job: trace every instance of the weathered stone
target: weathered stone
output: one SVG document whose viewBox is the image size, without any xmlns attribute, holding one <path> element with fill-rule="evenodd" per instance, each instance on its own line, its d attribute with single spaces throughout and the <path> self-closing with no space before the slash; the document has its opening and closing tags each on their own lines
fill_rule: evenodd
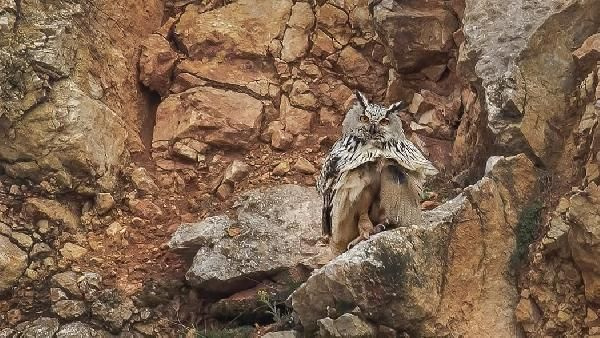
<svg viewBox="0 0 600 338">
<path fill-rule="evenodd" d="M 53 276 L 51 280 L 51 285 L 57 286 L 66 291 L 72 296 L 77 297 L 81 297 L 82 295 L 80 288 L 79 290 L 78 281 L 79 276 L 77 273 L 70 271 L 59 273 Z"/>
<path fill-rule="evenodd" d="M 71 230 L 78 229 L 79 221 L 76 215 L 68 208 L 59 203 L 58 201 L 39 198 L 28 198 L 23 207 L 24 213 L 29 216 L 38 219 L 50 220 L 66 227 Z"/>
<path fill-rule="evenodd" d="M 186 279 L 193 285 L 208 292 L 223 294 L 232 293 L 254 285 L 256 280 L 271 277 L 298 265 L 311 254 L 315 254 L 314 242 L 319 234 L 320 199 L 314 190 L 292 185 L 284 185 L 262 190 L 253 190 L 242 194 L 236 204 L 237 210 L 237 223 L 231 227 L 225 218 L 213 219 L 203 224 L 205 230 L 198 236 L 191 239 L 196 244 L 213 243 L 213 245 L 202 246 L 195 256 L 193 264 L 186 275 Z M 186 242 L 174 239 L 174 243 Z M 229 231 L 223 231 L 227 226 Z"/>
<path fill-rule="evenodd" d="M 515 312 L 517 322 L 518 322 L 522 325 L 529 325 L 534 324 L 540 320 L 540 315 L 539 310 L 535 304 L 531 299 L 526 299 L 522 298 L 517 305 Z"/>
<path fill-rule="evenodd" d="M 80 258 L 86 254 L 88 250 L 76 244 L 72 243 L 65 243 L 65 244 L 62 249 L 59 250 L 61 254 L 65 259 L 70 260 L 76 260 Z"/>
<path fill-rule="evenodd" d="M 275 176 L 285 176 L 290 170 L 290 166 L 288 162 L 284 161 L 282 161 L 273 169 L 272 174 Z"/>
<path fill-rule="evenodd" d="M 56 338 L 73 338 L 92 337 L 96 337 L 100 338 L 101 336 L 99 332 L 89 325 L 81 322 L 74 322 L 63 325 L 60 329 L 56 334 Z"/>
<path fill-rule="evenodd" d="M 281 58 L 287 62 L 295 61 L 297 59 L 304 56 L 309 46 L 309 39 L 308 34 L 314 25 L 315 21 L 311 6 L 307 3 L 303 2 L 296 2 L 292 8 L 292 13 L 288 23 L 288 27 L 285 32 L 282 42 Z"/>
<path fill-rule="evenodd" d="M 227 55 L 227 54 L 242 55 L 246 54 L 262 56 L 267 55 L 268 50 L 271 40 L 281 35 L 285 29 L 285 25 L 292 7 L 292 1 L 288 0 L 240 0 L 212 11 L 197 15 L 197 5 L 188 6 L 175 28 L 175 33 L 189 56 L 195 59 L 200 59 L 206 55 L 214 57 L 220 54 Z M 264 19 L 265 12 L 269 14 L 269 20 Z"/>
<path fill-rule="evenodd" d="M 302 133 L 309 133 L 314 119 L 314 114 L 311 112 L 303 109 L 297 108 L 291 105 L 289 100 L 286 96 L 282 96 L 281 101 L 280 110 L 285 127 L 285 131 L 289 132 L 290 134 L 295 135 Z"/>
<path fill-rule="evenodd" d="M 303 157 L 300 157 L 295 163 L 293 167 L 296 170 L 301 173 L 312 175 L 316 172 L 316 169 L 313 164 Z"/>
<path fill-rule="evenodd" d="M 271 143 L 272 147 L 278 150 L 286 150 L 290 148 L 292 144 L 294 139 L 292 135 L 292 134 L 289 133 L 282 129 L 275 129 L 272 134 Z"/>
<path fill-rule="evenodd" d="M 147 39 L 142 42 L 139 63 L 139 78 L 142 83 L 149 88 L 164 97 L 168 94 L 173 70 L 178 59 L 178 55 L 172 49 L 168 41 L 162 36 L 158 34 L 152 34 Z"/>
<path fill-rule="evenodd" d="M 328 3 L 326 3 L 317 8 L 316 16 L 317 20 L 317 26 L 334 38 L 338 46 L 348 44 L 352 35 L 352 30 L 347 25 L 349 19 L 347 14 L 341 9 Z"/>
<path fill-rule="evenodd" d="M 25 108 L 30 110 L 22 119 L 16 120 L 10 131 L 6 128 L 0 128 L 0 138 L 12 140 L 0 144 L 0 158 L 1 164 L 9 175 L 30 179 L 38 183 L 45 180 L 61 191 L 72 190 L 76 185 L 89 186 L 98 186 L 103 178 L 109 178 L 113 176 L 120 165 L 125 151 L 125 139 L 127 135 L 122 121 L 115 112 L 102 103 L 89 97 L 71 80 L 65 79 L 57 82 L 53 85 L 50 95 L 51 99 L 40 97 Z M 56 137 L 56 128 L 60 128 L 60 137 Z"/>
<path fill-rule="evenodd" d="M 68 297 L 64 291 L 58 288 L 53 288 L 50 288 L 49 298 L 52 303 L 57 302 L 61 300 L 65 300 L 69 298 Z"/>
<path fill-rule="evenodd" d="M 400 3 L 390 0 L 383 0 L 374 7 L 374 16 L 376 29 L 386 44 L 387 48 L 390 52 L 390 57 L 395 68 L 399 71 L 415 71 L 433 65 L 445 64 L 454 45 L 453 34 L 459 27 L 459 23 L 451 11 L 447 10 L 444 5 L 439 2 L 420 2 Z"/>
<path fill-rule="evenodd" d="M 600 33 L 592 35 L 585 40 L 581 47 L 574 51 L 573 54 L 578 64 L 582 69 L 587 70 L 593 70 L 597 63 L 600 58 Z"/>
<path fill-rule="evenodd" d="M 150 175 L 146 169 L 142 167 L 139 167 L 134 170 L 131 175 L 131 179 L 135 187 L 141 194 L 146 195 L 151 195 L 157 193 L 159 189 L 154 180 Z"/>
<path fill-rule="evenodd" d="M 308 109 L 314 109 L 318 108 L 319 104 L 315 95 L 311 92 L 309 87 L 307 83 L 303 81 L 294 81 L 290 94 L 289 99 L 291 104 L 298 107 Z"/>
<path fill-rule="evenodd" d="M 223 201 L 230 197 L 232 194 L 234 190 L 234 186 L 233 184 L 229 182 L 225 182 L 218 187 L 215 193 L 215 194 L 219 199 Z"/>
<path fill-rule="evenodd" d="M 570 205 L 568 213 L 568 218 L 571 224 L 571 228 L 568 237 L 573 259 L 580 270 L 584 281 L 585 291 L 585 295 L 588 302 L 600 303 L 600 265 L 596 258 L 600 251 L 600 188 L 594 183 L 590 183 L 585 190 L 574 195 L 570 199 Z"/>
<path fill-rule="evenodd" d="M 95 202 L 95 207 L 96 211 L 99 215 L 103 215 L 107 213 L 114 207 L 115 203 L 113 196 L 109 193 L 99 193 L 96 195 Z"/>
<path fill-rule="evenodd" d="M 225 236 L 226 230 L 236 224 L 227 216 L 212 216 L 214 217 L 209 217 L 198 223 L 186 224 L 179 226 L 171 238 L 168 244 L 171 249 L 180 250 L 197 250 L 203 247 L 212 247 Z"/>
<path fill-rule="evenodd" d="M 204 155 L 202 155 L 200 151 L 194 148 L 194 143 L 201 144 L 203 143 L 197 141 L 193 139 L 187 139 L 175 142 L 172 148 L 172 152 L 179 157 L 186 160 L 193 162 L 200 162 L 204 161 Z"/>
<path fill-rule="evenodd" d="M 297 338 L 302 336 L 299 332 L 291 330 L 292 331 L 282 331 L 266 333 L 266 334 L 261 337 L 265 338 Z"/>
<path fill-rule="evenodd" d="M 163 212 L 161 208 L 151 201 L 146 199 L 140 200 L 136 199 L 128 202 L 128 205 L 136 216 L 149 220 L 153 220 L 158 218 L 162 216 Z"/>
<path fill-rule="evenodd" d="M 101 289 L 102 277 L 98 273 L 85 272 L 77 281 L 79 288 L 83 294 L 86 301 L 93 301 L 97 300 L 99 290 Z"/>
<path fill-rule="evenodd" d="M 32 250 L 30 252 L 30 257 L 33 258 L 43 258 L 51 254 L 53 251 L 48 244 L 44 243 L 35 243 L 33 246 Z"/>
<path fill-rule="evenodd" d="M 91 309 L 92 315 L 98 320 L 106 324 L 112 332 L 117 332 L 122 328 L 126 321 L 130 319 L 136 309 L 131 299 L 120 295 L 117 290 L 108 289 L 101 292 L 100 293 L 97 300 L 92 304 Z"/>
<path fill-rule="evenodd" d="M 154 142 L 176 140 L 182 138 L 191 138 L 215 146 L 242 147 L 246 145 L 253 135 L 254 130 L 258 128 L 262 119 L 263 105 L 260 101 L 246 94 L 225 90 L 206 87 L 198 87 L 176 95 L 172 95 L 160 103 L 157 112 L 157 118 L 154 130 Z"/>
<path fill-rule="evenodd" d="M 310 53 L 320 56 L 327 56 L 336 52 L 336 48 L 335 48 L 333 40 L 324 32 L 320 29 L 317 29 L 312 38 L 313 42 L 313 46 Z"/>
<path fill-rule="evenodd" d="M 275 70 L 271 62 L 267 58 L 268 53 L 272 49 L 273 39 L 283 36 L 288 18 L 292 7 L 292 2 L 288 0 L 284 1 L 262 0 L 258 1 L 242 0 L 199 15 L 196 10 L 199 5 L 192 5 L 187 8 L 175 27 L 175 34 L 189 57 L 178 65 L 177 72 L 189 73 L 204 79 L 227 84 L 246 87 L 257 94 L 263 96 L 269 95 L 269 87 L 277 83 Z M 264 20 L 264 13 L 269 13 L 269 20 Z M 192 87 L 188 86 L 184 90 Z"/>
<path fill-rule="evenodd" d="M 226 168 L 223 178 L 223 182 L 228 182 L 237 183 L 247 176 L 250 170 L 250 166 L 244 162 L 239 160 L 235 160 Z"/>
<path fill-rule="evenodd" d="M 480 103 L 487 114 L 487 124 L 499 143 L 511 151 L 531 151 L 547 164 L 554 162 L 563 144 L 556 144 L 561 137 L 555 126 L 567 123 L 571 117 L 568 106 L 571 94 L 578 83 L 572 49 L 565 46 L 576 47 L 589 36 L 597 32 L 600 25 L 600 17 L 594 14 L 600 12 L 600 3 L 593 1 L 580 1 L 564 4 L 554 1 L 521 6 L 520 2 L 506 1 L 502 2 L 467 0 L 463 22 L 464 26 L 465 42 L 461 48 L 458 63 L 458 71 L 484 93 L 485 101 Z M 570 29 L 565 29 L 575 22 L 581 23 Z M 559 166 L 570 164 L 560 162 Z"/>
<path fill-rule="evenodd" d="M 344 73 L 348 76 L 355 77 L 359 77 L 368 73 L 369 71 L 370 65 L 367 59 L 357 50 L 351 46 L 347 46 L 342 50 L 340 54 L 337 62 L 340 67 Z"/>
<path fill-rule="evenodd" d="M 373 338 L 377 337 L 377 333 L 374 327 L 361 319 L 357 316 L 349 313 L 347 313 L 334 320 L 328 317 L 318 321 L 319 329 L 319 337 L 326 338 Z"/>
<path fill-rule="evenodd" d="M 2 272 L 0 275 L 0 294 L 10 289 L 16 283 L 27 267 L 28 263 L 28 259 L 27 254 L 14 244 L 7 238 L 3 236 L 0 236 L 0 271 Z"/>
<path fill-rule="evenodd" d="M 83 315 L 87 310 L 85 303 L 86 302 L 74 300 L 60 300 L 52 304 L 52 310 L 55 314 L 64 319 L 68 320 L 77 318 Z"/>
<path fill-rule="evenodd" d="M 10 235 L 23 250 L 29 251 L 31 248 L 33 244 L 33 240 L 29 235 L 18 232 L 12 232 Z"/>
<path fill-rule="evenodd" d="M 56 318 L 41 317 L 27 324 L 19 337 L 28 338 L 49 337 L 53 337 L 59 328 L 59 322 Z"/>
<path fill-rule="evenodd" d="M 121 236 L 123 231 L 125 230 L 123 226 L 118 222 L 112 222 L 107 228 L 105 232 L 110 237 L 114 239 L 116 239 Z"/>
</svg>

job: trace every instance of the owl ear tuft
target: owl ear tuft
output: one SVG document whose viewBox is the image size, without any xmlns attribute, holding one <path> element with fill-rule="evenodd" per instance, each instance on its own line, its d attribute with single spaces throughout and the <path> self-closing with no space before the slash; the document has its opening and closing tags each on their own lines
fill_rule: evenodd
<svg viewBox="0 0 600 338">
<path fill-rule="evenodd" d="M 368 105 L 368 101 L 365 95 L 361 92 L 357 90 L 354 93 L 359 103 L 365 110 Z"/>
<path fill-rule="evenodd" d="M 405 110 L 408 106 L 409 105 L 402 101 L 400 101 L 390 105 L 387 109 L 387 114 L 393 113 Z"/>
</svg>

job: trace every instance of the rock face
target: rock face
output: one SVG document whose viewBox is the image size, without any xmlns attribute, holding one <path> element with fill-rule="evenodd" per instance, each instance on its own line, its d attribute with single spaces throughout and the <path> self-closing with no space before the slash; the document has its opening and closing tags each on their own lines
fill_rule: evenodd
<svg viewBox="0 0 600 338">
<path fill-rule="evenodd" d="M 279 274 L 297 266 L 316 252 L 315 244 L 320 232 L 320 200 L 314 189 L 291 185 L 282 185 L 273 188 L 249 191 L 241 195 L 236 205 L 236 219 L 223 216 L 211 217 L 196 225 L 184 225 L 175 234 L 170 243 L 172 248 L 199 247 L 191 267 L 186 275 L 186 279 L 193 285 L 205 291 L 220 294 L 232 293 L 253 286 L 257 280 Z"/>
<path fill-rule="evenodd" d="M 174 148 L 183 139 L 190 138 L 209 145 L 209 151 L 226 147 L 230 151 L 250 148 L 258 135 L 275 149 L 285 151 L 295 146 L 294 139 L 302 140 L 321 125 L 338 126 L 354 89 L 360 89 L 380 101 L 411 100 L 414 93 L 424 87 L 446 98 L 457 83 L 455 73 L 456 44 L 452 35 L 460 28 L 455 13 L 442 1 L 401 5 L 391 1 L 378 2 L 371 13 L 367 0 L 306 2 L 271 0 L 243 0 L 230 3 L 212 2 L 181 7 L 182 13 L 178 19 L 168 23 L 144 42 L 140 62 L 140 82 L 161 94 L 153 138 L 153 157 L 162 170 L 175 170 L 190 158 L 172 155 L 182 153 Z M 453 102 L 458 102 L 457 117 L 446 117 L 440 110 L 437 129 L 427 129 L 436 137 L 443 133 L 448 148 L 456 125 L 460 103 L 460 97 L 453 97 Z M 405 118 L 419 121 L 422 112 Z M 431 147 L 432 143 L 423 142 L 423 148 Z M 178 164 L 165 165 L 168 160 Z M 223 191 L 218 195 L 229 195 Z"/>
<path fill-rule="evenodd" d="M 154 142 L 175 140 L 183 138 L 190 138 L 216 146 L 240 147 L 246 144 L 258 126 L 262 115 L 263 105 L 260 101 L 246 94 L 212 88 L 201 87 L 189 90 L 177 95 L 170 96 L 158 107 L 154 138 Z"/>
<path fill-rule="evenodd" d="M 27 254 L 5 237 L 0 235 L 0 293 L 7 291 L 13 286 L 14 286 L 18 279 L 24 272 L 28 264 L 28 259 Z"/>
<path fill-rule="evenodd" d="M 126 153 L 125 141 L 128 137 L 126 122 L 140 97 L 136 97 L 135 83 L 128 78 L 134 73 L 128 67 L 127 57 L 134 51 L 127 41 L 117 42 L 108 40 L 106 32 L 116 28 L 96 19 L 82 20 L 78 19 L 93 10 L 76 3 L 57 3 L 50 7 L 38 2 L 26 2 L 4 1 L 0 6 L 2 28 L 0 32 L 0 80 L 1 94 L 0 117 L 0 165 L 10 176 L 28 179 L 38 183 L 45 181 L 50 192 L 76 189 L 85 193 L 91 188 L 113 189 L 112 181 Z M 159 10 L 159 1 L 142 1 L 134 6 L 144 6 L 146 10 L 139 20 L 140 25 L 130 32 L 132 38 L 158 23 L 155 19 L 147 20 Z M 105 7 L 107 13 L 125 4 Z M 105 1 L 94 1 L 94 7 L 102 7 Z M 94 37 L 88 35 L 94 31 Z"/>
<path fill-rule="evenodd" d="M 486 99 L 482 104 L 488 116 L 488 126 L 496 136 L 497 142 L 508 148 L 529 149 L 547 164 L 555 163 L 558 154 L 556 140 L 561 139 L 560 133 L 555 126 L 569 120 L 569 99 L 577 83 L 577 76 L 574 72 L 575 62 L 571 54 L 572 48 L 576 48 L 589 36 L 598 31 L 600 19 L 595 13 L 600 12 L 600 2 L 586 0 L 567 2 L 557 1 L 540 2 L 534 1 L 467 1 L 463 20 L 465 41 L 461 48 L 459 60 L 459 69 L 465 77 L 474 83 L 480 83 Z"/>
<path fill-rule="evenodd" d="M 572 256 L 575 263 L 581 271 L 585 287 L 585 294 L 587 301 L 595 303 L 600 303 L 600 265 L 595 258 L 599 252 L 600 248 L 599 244 L 600 234 L 600 187 L 592 182 L 585 190 L 578 193 L 571 197 L 568 217 L 571 225 L 571 230 L 569 233 L 569 245 L 572 251 Z"/>
<path fill-rule="evenodd" d="M 374 8 L 374 22 L 388 49 L 395 68 L 400 71 L 413 70 L 420 70 L 433 65 L 445 65 L 451 56 L 451 50 L 456 48 L 454 43 L 453 34 L 460 26 L 454 14 L 449 10 L 444 8 L 434 1 L 430 2 L 410 2 L 403 4 L 390 0 L 382 0 Z"/>
<path fill-rule="evenodd" d="M 348 312 L 357 307 L 368 321 L 418 336 L 453 334 L 483 335 L 487 332 L 496 332 L 500 335 L 512 336 L 517 330 L 514 313 L 518 295 L 516 285 L 510 277 L 510 263 L 517 241 L 515 233 L 519 225 L 519 215 L 536 196 L 539 178 L 532 163 L 524 154 L 499 160 L 489 174 L 456 198 L 425 214 L 426 224 L 421 227 L 396 229 L 379 234 L 340 256 L 313 274 L 304 285 L 292 294 L 291 303 L 304 327 L 310 330 L 315 330 L 319 319 Z"/>
</svg>

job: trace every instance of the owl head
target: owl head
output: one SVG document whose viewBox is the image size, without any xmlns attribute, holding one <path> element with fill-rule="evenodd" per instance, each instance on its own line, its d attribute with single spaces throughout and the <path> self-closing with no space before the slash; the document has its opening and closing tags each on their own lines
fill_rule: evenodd
<svg viewBox="0 0 600 338">
<path fill-rule="evenodd" d="M 343 128 L 343 135 L 349 134 L 366 141 L 384 142 L 388 140 L 404 138 L 404 133 L 402 127 L 402 123 L 397 113 L 405 109 L 407 105 L 402 101 L 394 103 L 387 107 L 372 103 L 371 104 L 363 93 L 356 91 L 355 94 L 357 102 L 347 113 L 342 124 Z"/>
</svg>

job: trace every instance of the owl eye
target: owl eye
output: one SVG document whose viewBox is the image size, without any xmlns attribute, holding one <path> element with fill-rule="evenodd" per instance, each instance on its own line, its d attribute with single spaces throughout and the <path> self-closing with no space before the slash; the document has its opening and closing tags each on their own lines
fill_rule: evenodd
<svg viewBox="0 0 600 338">
<path fill-rule="evenodd" d="M 382 119 L 381 119 L 379 123 L 384 126 L 388 125 L 390 122 L 388 118 L 384 118 Z"/>
<path fill-rule="evenodd" d="M 369 118 L 365 115 L 361 115 L 359 118 L 359 121 L 365 123 L 369 122 Z"/>
</svg>

